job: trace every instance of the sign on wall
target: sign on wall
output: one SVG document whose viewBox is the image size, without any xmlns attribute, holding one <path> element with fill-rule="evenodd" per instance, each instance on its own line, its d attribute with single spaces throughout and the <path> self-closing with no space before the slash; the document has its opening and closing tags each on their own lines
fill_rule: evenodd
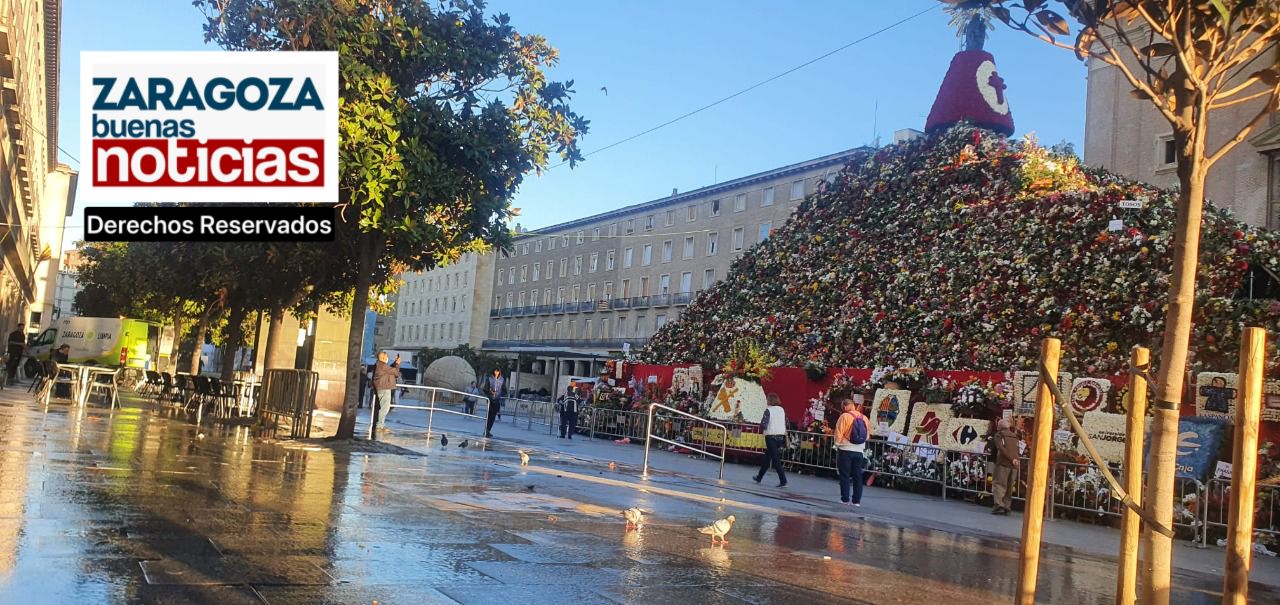
<svg viewBox="0 0 1280 605">
<path fill-rule="evenodd" d="M 1036 411 L 1036 402 L 1039 378 L 1039 373 L 1034 371 L 1020 371 L 1014 373 L 1014 386 L 1016 390 L 1015 409 L 1015 414 L 1022 416 L 1033 416 Z M 1064 395 L 1071 393 L 1072 377 L 1071 373 L 1059 372 L 1059 388 Z"/>
<path fill-rule="evenodd" d="M 873 400 L 870 418 L 872 433 L 879 436 L 885 436 L 891 433 L 905 433 L 908 417 L 908 411 L 911 394 L 908 390 L 877 389 Z"/>
</svg>

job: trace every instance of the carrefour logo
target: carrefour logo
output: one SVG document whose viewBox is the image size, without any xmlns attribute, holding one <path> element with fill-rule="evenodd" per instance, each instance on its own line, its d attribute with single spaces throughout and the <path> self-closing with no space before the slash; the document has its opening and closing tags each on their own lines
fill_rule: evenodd
<svg viewBox="0 0 1280 605">
<path fill-rule="evenodd" d="M 88 159 L 80 193 L 88 203 L 117 201 L 170 202 L 337 202 L 337 52 L 84 52 L 81 58 L 82 155 Z"/>
</svg>

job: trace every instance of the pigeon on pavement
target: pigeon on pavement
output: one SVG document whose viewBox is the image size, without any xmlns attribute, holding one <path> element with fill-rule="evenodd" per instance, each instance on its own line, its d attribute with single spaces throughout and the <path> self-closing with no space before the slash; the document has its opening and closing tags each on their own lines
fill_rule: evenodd
<svg viewBox="0 0 1280 605">
<path fill-rule="evenodd" d="M 526 452 L 522 450 L 517 450 L 520 457 L 520 461 L 521 466 L 528 466 L 530 458 Z"/>
<path fill-rule="evenodd" d="M 712 540 L 712 545 L 715 545 L 718 539 L 722 543 L 727 543 L 726 535 L 731 529 L 736 520 L 732 514 L 727 517 L 716 521 L 710 525 L 700 528 L 699 532 L 705 534 L 710 535 Z"/>
<path fill-rule="evenodd" d="M 457 446 L 460 448 L 464 448 L 468 447 L 469 443 L 469 440 L 465 439 Z"/>
<path fill-rule="evenodd" d="M 628 530 L 634 527 L 638 529 L 642 526 L 644 519 L 642 510 L 636 507 L 632 507 L 622 511 L 627 523 L 626 527 Z"/>
<path fill-rule="evenodd" d="M 447 447 L 448 443 L 448 441 L 447 434 L 442 434 L 440 442 L 441 443 L 441 447 Z"/>
</svg>

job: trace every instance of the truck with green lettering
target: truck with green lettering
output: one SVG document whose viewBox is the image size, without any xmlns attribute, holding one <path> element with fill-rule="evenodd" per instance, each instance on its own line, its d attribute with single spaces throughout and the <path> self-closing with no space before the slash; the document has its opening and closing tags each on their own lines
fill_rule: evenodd
<svg viewBox="0 0 1280 605">
<path fill-rule="evenodd" d="M 47 329 L 32 338 L 28 345 L 27 355 L 34 360 L 50 359 L 54 350 L 65 344 L 70 346 L 68 363 L 151 369 L 157 369 L 168 360 L 169 348 L 161 346 L 163 341 L 172 342 L 172 327 L 155 322 L 125 318 L 83 317 L 68 317 L 58 321 L 55 326 Z"/>
</svg>

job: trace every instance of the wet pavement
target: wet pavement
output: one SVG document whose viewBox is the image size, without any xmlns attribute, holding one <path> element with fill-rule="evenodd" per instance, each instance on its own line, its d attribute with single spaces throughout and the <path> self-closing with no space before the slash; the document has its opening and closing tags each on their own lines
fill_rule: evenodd
<svg viewBox="0 0 1280 605">
<path fill-rule="evenodd" d="M 120 409 L 41 407 L 17 389 L 0 392 L 0 603 L 559 603 L 924 603 L 944 600 L 951 605 L 1009 600 L 1017 576 L 1016 542 L 999 536 L 974 535 L 861 514 L 801 494 L 787 499 L 673 473 L 641 481 L 626 460 L 613 469 L 577 441 L 578 452 L 529 447 L 528 432 L 499 426 L 499 439 L 456 447 L 476 426 L 472 420 L 444 419 L 459 424 L 448 449 L 426 441 L 405 423 L 388 438 L 382 454 L 317 441 L 272 441 L 243 427 L 198 427 L 134 401 Z M 1049 548 L 1042 564 L 1039 600 L 1046 603 L 1111 603 L 1114 561 L 1066 548 Z M 1183 570 L 1175 603 L 1219 602 L 1220 575 Z M 695 528 L 732 513 L 737 519 L 727 545 L 713 547 Z M 626 531 L 619 511 L 632 505 L 650 512 L 640 531 Z M 1253 602 L 1280 602 L 1280 592 L 1259 584 L 1253 591 Z M 520 467 L 515 447 L 534 450 L 530 467 Z"/>
</svg>

